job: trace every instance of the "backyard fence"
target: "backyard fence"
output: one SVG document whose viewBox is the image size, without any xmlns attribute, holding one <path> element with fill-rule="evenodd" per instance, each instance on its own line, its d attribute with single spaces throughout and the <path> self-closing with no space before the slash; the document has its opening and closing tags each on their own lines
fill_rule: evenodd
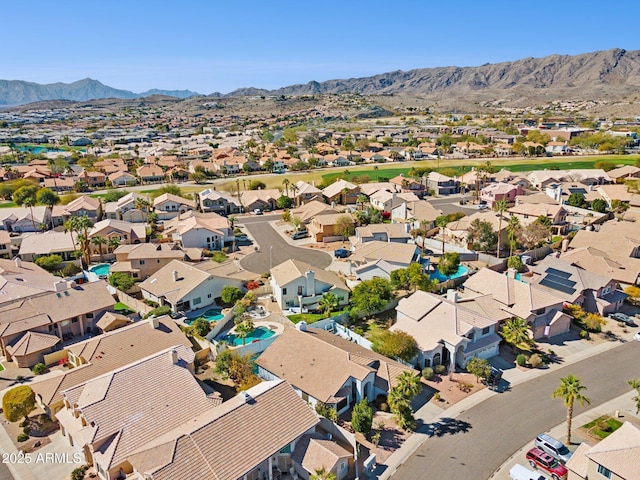
<svg viewBox="0 0 640 480">
<path fill-rule="evenodd" d="M 141 301 L 119 290 L 116 290 L 116 295 L 119 302 L 121 302 L 130 307 L 139 313 L 143 316 L 150 312 L 154 308 Z"/>
</svg>

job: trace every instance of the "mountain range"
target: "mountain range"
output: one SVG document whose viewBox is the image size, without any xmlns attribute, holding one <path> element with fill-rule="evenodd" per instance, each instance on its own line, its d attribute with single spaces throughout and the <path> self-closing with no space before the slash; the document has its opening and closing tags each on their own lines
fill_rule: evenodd
<svg viewBox="0 0 640 480">
<path fill-rule="evenodd" d="M 471 67 L 441 67 L 389 72 L 369 77 L 332 80 L 287 86 L 273 90 L 254 88 L 241 88 L 224 95 L 212 92 L 211 97 L 222 97 L 268 95 L 294 96 L 330 93 L 356 93 L 366 95 L 410 95 L 444 99 L 489 100 L 501 99 L 512 103 L 525 102 L 535 99 L 570 99 L 616 101 L 630 94 L 635 94 L 640 86 L 640 50 L 630 51 L 617 49 L 574 55 L 552 55 L 541 58 L 527 58 L 515 61 Z M 0 105 L 17 105 L 46 100 L 63 99 L 81 101 L 106 98 L 136 98 L 154 95 L 164 95 L 183 99 L 200 94 L 187 90 L 173 91 L 155 90 L 139 93 L 112 88 L 92 79 L 85 79 L 69 84 L 59 83 L 44 85 L 30 82 L 0 80 Z"/>
<path fill-rule="evenodd" d="M 126 99 L 146 97 L 153 95 L 163 95 L 182 99 L 196 96 L 201 94 L 187 90 L 162 90 L 154 89 L 141 93 L 135 93 L 131 91 L 118 89 L 105 85 L 94 79 L 87 78 L 68 84 L 63 83 L 43 84 L 18 80 L 0 80 L 0 106 L 11 106 L 49 100 L 62 100 L 83 101 L 106 98 L 121 98 Z"/>
</svg>

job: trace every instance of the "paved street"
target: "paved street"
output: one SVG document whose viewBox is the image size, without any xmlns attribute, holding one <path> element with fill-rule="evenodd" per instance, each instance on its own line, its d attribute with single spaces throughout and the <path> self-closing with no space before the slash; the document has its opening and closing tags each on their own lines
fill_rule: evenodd
<svg viewBox="0 0 640 480">
<path fill-rule="evenodd" d="M 244 226 L 259 248 L 259 250 L 247 256 L 240 261 L 241 266 L 246 270 L 259 274 L 269 271 L 270 265 L 275 266 L 289 259 L 296 259 L 321 269 L 325 269 L 333 262 L 330 255 L 322 251 L 296 247 L 287 242 L 268 222 L 280 218 L 280 215 L 266 215 L 258 217 L 238 217 L 236 223 Z"/>
<path fill-rule="evenodd" d="M 594 407 L 629 391 L 627 380 L 638 376 L 637 361 L 640 350 L 639 342 L 629 342 L 618 347 L 514 386 L 510 391 L 493 396 L 461 413 L 456 419 L 446 418 L 435 424 L 421 426 L 420 431 L 433 436 L 425 441 L 411 457 L 394 472 L 385 472 L 385 477 L 390 475 L 395 479 L 419 479 L 445 477 L 450 480 L 488 479 L 511 455 L 515 450 L 526 444 L 539 433 L 550 429 L 564 421 L 567 414 L 562 401 L 551 397 L 561 378 L 571 373 L 577 375 L 588 389 L 585 393 L 591 400 Z M 586 410 L 576 405 L 575 416 Z"/>
<path fill-rule="evenodd" d="M 471 215 L 479 210 L 477 206 L 470 203 L 473 197 L 471 193 L 466 193 L 465 198 L 468 203 L 464 205 L 460 205 L 459 201 L 463 198 L 460 194 L 443 197 L 425 197 L 425 199 L 435 207 L 443 211 L 445 215 L 462 211 L 467 215 Z"/>
</svg>

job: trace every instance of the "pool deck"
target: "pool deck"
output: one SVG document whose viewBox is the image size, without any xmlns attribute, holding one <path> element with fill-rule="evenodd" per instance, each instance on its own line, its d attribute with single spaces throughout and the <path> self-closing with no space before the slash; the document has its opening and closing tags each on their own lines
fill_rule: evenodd
<svg viewBox="0 0 640 480">
<path fill-rule="evenodd" d="M 278 336 L 284 332 L 284 325 L 275 322 L 269 321 L 260 320 L 258 321 L 254 321 L 254 326 L 257 330 L 258 327 L 265 327 L 275 332 L 273 336 Z M 220 334 L 216 340 L 220 339 L 221 337 L 235 333 L 235 326 L 227 331 Z M 237 348 L 243 345 L 229 345 L 230 348 Z"/>
</svg>

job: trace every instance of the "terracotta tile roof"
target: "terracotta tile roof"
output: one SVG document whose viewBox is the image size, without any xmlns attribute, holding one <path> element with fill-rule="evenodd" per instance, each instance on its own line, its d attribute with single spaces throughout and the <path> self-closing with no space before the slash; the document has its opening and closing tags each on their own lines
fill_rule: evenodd
<svg viewBox="0 0 640 480">
<path fill-rule="evenodd" d="M 337 287 L 347 291 L 350 290 L 336 273 L 314 267 L 306 263 L 294 259 L 290 259 L 276 266 L 271 269 L 271 275 L 280 287 L 284 287 L 296 279 L 304 277 L 307 271 L 314 271 L 315 280 L 325 284 Z"/>
<path fill-rule="evenodd" d="M 589 459 L 604 467 L 614 473 L 616 477 L 628 480 L 640 479 L 640 471 L 638 463 L 640 456 L 640 429 L 629 422 L 625 422 L 617 431 L 610 435 L 588 450 L 585 454 Z"/>
<path fill-rule="evenodd" d="M 358 189 L 360 188 L 356 185 L 343 179 L 341 179 L 328 186 L 322 190 L 323 195 L 328 198 L 332 198 L 342 193 L 345 188 L 349 191 Z"/>
<path fill-rule="evenodd" d="M 323 438 L 318 434 L 309 434 L 303 436 L 296 444 L 295 449 L 292 453 L 292 460 L 302 466 L 309 473 L 314 474 L 316 470 L 324 468 L 328 471 L 332 471 L 341 459 L 353 457 L 350 452 L 333 441 Z"/>
<path fill-rule="evenodd" d="M 195 204 L 194 202 L 179 196 L 168 193 L 164 193 L 153 200 L 153 206 L 157 208 L 161 204 L 167 201 L 173 202 L 187 206 L 191 208 L 195 208 Z"/>
<path fill-rule="evenodd" d="M 298 217 L 302 222 L 306 223 L 310 221 L 319 214 L 334 213 L 338 212 L 330 206 L 323 202 L 314 200 L 290 211 L 293 216 Z"/>
<path fill-rule="evenodd" d="M 154 480 L 193 479 L 197 478 L 230 479 L 241 478 L 271 456 L 316 426 L 320 422 L 315 413 L 294 391 L 287 382 L 264 382 L 246 391 L 251 399 L 246 403 L 238 396 L 204 413 L 199 417 L 159 437 L 148 446 L 143 446 L 127 458 L 135 470 Z"/>
<path fill-rule="evenodd" d="M 24 356 L 42 351 L 52 347 L 60 342 L 60 338 L 54 335 L 36 332 L 27 332 L 15 342 L 7 347 L 7 351 L 14 356 Z"/>
<path fill-rule="evenodd" d="M 174 304 L 200 285 L 205 282 L 210 278 L 210 274 L 190 265 L 178 260 L 173 260 L 163 267 L 140 284 L 141 289 L 148 292 L 157 297 L 164 297 Z M 177 280 L 174 280 L 173 272 L 177 271 Z"/>
<path fill-rule="evenodd" d="M 93 198 L 86 195 L 82 195 L 82 196 L 74 200 L 67 204 L 65 209 L 67 213 L 71 213 L 75 212 L 79 210 L 85 210 L 92 211 L 97 210 L 100 206 L 100 200 L 97 198 Z"/>
<path fill-rule="evenodd" d="M 124 325 L 133 322 L 130 318 L 124 315 L 112 312 L 105 312 L 96 323 L 97 327 L 104 331 L 108 331 Z"/>
<path fill-rule="evenodd" d="M 32 387 L 37 394 L 41 396 L 44 404 L 49 405 L 62 399 L 60 392 L 86 382 L 103 374 L 137 361 L 164 349 L 180 344 L 190 348 L 191 344 L 171 318 L 166 316 L 158 319 L 158 328 L 153 328 L 148 321 L 141 321 L 70 346 L 66 348 L 77 357 L 85 360 L 86 364 L 64 372 L 62 376 L 46 379 L 33 383 Z"/>
<path fill-rule="evenodd" d="M 391 263 L 400 263 L 408 265 L 411 263 L 416 255 L 418 248 L 415 244 L 410 244 L 392 243 L 380 241 L 372 241 L 357 245 L 354 254 L 350 257 L 350 261 L 357 263 L 366 263 L 378 259 L 382 259 Z"/>
</svg>

